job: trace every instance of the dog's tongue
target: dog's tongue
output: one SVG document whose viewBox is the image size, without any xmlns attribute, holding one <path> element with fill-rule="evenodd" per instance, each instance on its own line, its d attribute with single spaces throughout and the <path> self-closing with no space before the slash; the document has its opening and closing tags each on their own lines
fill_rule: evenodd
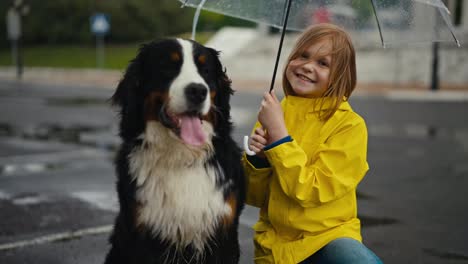
<svg viewBox="0 0 468 264">
<path fill-rule="evenodd" d="M 199 146 L 205 143 L 206 137 L 202 129 L 201 121 L 198 117 L 188 116 L 182 116 L 180 120 L 181 120 L 180 129 L 180 136 L 183 141 L 187 144 L 197 146 Z"/>
</svg>

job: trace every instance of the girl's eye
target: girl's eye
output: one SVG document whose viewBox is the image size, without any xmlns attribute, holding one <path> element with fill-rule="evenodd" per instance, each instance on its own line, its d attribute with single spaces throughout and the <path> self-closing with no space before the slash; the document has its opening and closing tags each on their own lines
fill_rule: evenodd
<svg viewBox="0 0 468 264">
<path fill-rule="evenodd" d="M 309 57 L 307 53 L 301 53 L 299 57 L 302 59 L 308 59 Z"/>
<path fill-rule="evenodd" d="M 329 65 L 327 61 L 325 60 L 319 60 L 319 62 L 318 62 L 320 66 L 327 67 L 329 67 Z"/>
</svg>

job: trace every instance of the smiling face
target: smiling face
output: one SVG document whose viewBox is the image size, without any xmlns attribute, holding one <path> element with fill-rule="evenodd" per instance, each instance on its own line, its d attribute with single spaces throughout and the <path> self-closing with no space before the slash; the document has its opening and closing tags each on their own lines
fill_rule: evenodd
<svg viewBox="0 0 468 264">
<path fill-rule="evenodd" d="M 330 68 L 332 61 L 332 44 L 328 37 L 317 42 L 301 51 L 289 61 L 286 70 L 286 77 L 290 84 L 293 92 L 298 96 L 314 98 L 323 96 L 323 95 L 329 86 Z"/>
</svg>

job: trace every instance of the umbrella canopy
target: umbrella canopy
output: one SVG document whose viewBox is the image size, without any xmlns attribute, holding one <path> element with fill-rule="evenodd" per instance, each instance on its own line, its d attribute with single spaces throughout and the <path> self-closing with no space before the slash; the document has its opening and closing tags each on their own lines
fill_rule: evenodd
<svg viewBox="0 0 468 264">
<path fill-rule="evenodd" d="M 286 29 L 299 31 L 315 23 L 327 22 L 339 25 L 351 33 L 358 31 L 365 31 L 374 42 L 380 43 L 385 47 L 411 43 L 444 42 L 453 42 L 460 45 L 454 33 L 454 29 L 450 20 L 450 13 L 441 0 L 178 0 L 185 5 L 195 7 L 201 7 L 206 10 L 260 23 L 264 23 L 275 27 L 283 28 L 287 22 Z M 285 20 L 288 1 L 290 1 L 289 19 Z"/>
<path fill-rule="evenodd" d="M 345 29 L 350 33 L 363 31 L 383 47 L 399 45 L 405 43 L 453 42 L 460 46 L 459 42 L 454 33 L 454 29 L 450 20 L 450 13 L 441 0 L 179 0 L 185 5 L 196 7 L 192 37 L 194 37 L 198 16 L 202 8 L 210 11 L 256 22 L 268 24 L 283 29 L 280 41 L 270 88 L 270 93 L 273 89 L 285 32 L 287 29 L 299 31 L 311 25 L 318 23 L 333 23 Z M 243 146 L 248 156 L 256 154 L 248 148 L 248 136 L 244 136 Z"/>
</svg>

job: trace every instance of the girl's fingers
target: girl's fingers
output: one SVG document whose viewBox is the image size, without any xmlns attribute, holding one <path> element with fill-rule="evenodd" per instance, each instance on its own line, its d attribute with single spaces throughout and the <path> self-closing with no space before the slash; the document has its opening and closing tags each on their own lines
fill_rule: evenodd
<svg viewBox="0 0 468 264">
<path fill-rule="evenodd" d="M 272 101 L 272 96 L 269 92 L 265 92 L 263 97 L 265 102 L 267 102 L 267 103 Z"/>
<path fill-rule="evenodd" d="M 257 153 L 262 150 L 263 150 L 264 147 L 265 146 L 255 141 L 250 141 L 249 144 L 249 148 L 253 151 Z"/>
<path fill-rule="evenodd" d="M 274 88 L 271 93 L 272 97 L 272 98 L 275 102 L 279 102 L 278 98 L 277 97 Z"/>
<path fill-rule="evenodd" d="M 252 134 L 252 138 L 251 136 L 253 142 L 258 142 L 259 144 L 266 145 L 267 143 L 267 139 L 262 136 L 255 134 L 253 136 Z"/>
<path fill-rule="evenodd" d="M 250 144 L 254 145 L 260 148 L 263 148 L 266 144 L 266 140 L 262 138 L 255 135 L 254 134 L 251 138 Z"/>
<path fill-rule="evenodd" d="M 266 134 L 264 129 L 262 128 L 258 128 L 255 130 L 255 134 L 262 136 L 260 137 L 265 137 Z"/>
<path fill-rule="evenodd" d="M 265 92 L 263 96 L 262 106 L 263 106 L 268 103 L 279 102 L 278 98 L 277 97 L 274 89 L 270 92 Z"/>
<path fill-rule="evenodd" d="M 257 153 L 263 150 L 264 147 L 262 146 L 253 145 L 249 146 L 250 149 L 256 153 Z"/>
</svg>

